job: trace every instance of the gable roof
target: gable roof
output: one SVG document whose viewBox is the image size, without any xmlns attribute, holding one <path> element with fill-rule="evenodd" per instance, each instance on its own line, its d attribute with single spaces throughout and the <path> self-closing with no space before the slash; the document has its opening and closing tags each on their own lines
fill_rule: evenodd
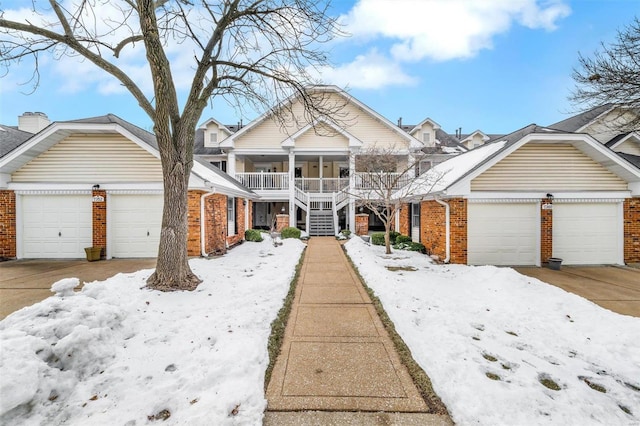
<svg viewBox="0 0 640 426">
<path fill-rule="evenodd" d="M 318 85 L 307 88 L 311 92 L 316 91 L 336 94 L 343 97 L 346 101 L 355 105 L 375 118 L 385 126 L 409 142 L 411 148 L 416 149 L 420 149 L 424 146 L 422 142 L 412 136 L 395 124 L 337 86 L 329 85 Z M 233 147 L 235 140 L 250 131 L 273 115 L 275 111 L 295 102 L 298 96 L 294 94 L 289 97 L 279 104 L 263 114 L 236 132 L 220 144 L 221 148 L 229 147 Z"/>
<path fill-rule="evenodd" d="M 15 127 L 0 125 L 0 159 L 21 145 L 33 136 L 32 133 L 23 131 L 16 128 Z"/>
<path fill-rule="evenodd" d="M 441 127 L 438 123 L 431 119 L 431 118 L 428 117 L 423 120 L 417 124 L 413 126 L 409 132 L 409 133 L 413 133 L 415 131 L 419 129 L 426 123 L 430 123 L 435 130 L 441 129 Z"/>
<path fill-rule="evenodd" d="M 633 162 L 607 148 L 587 134 L 577 134 L 564 132 L 534 124 L 525 127 L 503 137 L 445 161 L 426 172 L 418 178 L 421 190 L 420 194 L 437 193 L 445 194 L 460 182 L 472 179 L 529 141 L 536 140 L 552 142 L 557 140 L 562 143 L 570 143 L 602 164 L 611 171 L 631 182 L 640 182 L 640 170 L 633 166 Z M 433 181 L 438 181 L 434 186 Z"/>
<path fill-rule="evenodd" d="M 0 159 L 0 170 L 4 173 L 12 173 L 62 140 L 71 135 L 78 132 L 94 134 L 119 133 L 145 150 L 155 157 L 159 159 L 160 157 L 155 135 L 144 130 L 112 114 L 76 120 L 55 122 L 52 123 L 40 132 L 30 138 L 8 154 Z M 210 183 L 221 193 L 249 198 L 257 198 L 256 194 L 214 166 L 194 156 L 194 165 L 191 172 L 204 181 Z"/>
<path fill-rule="evenodd" d="M 550 125 L 548 127 L 567 132 L 574 132 L 579 131 L 594 120 L 613 109 L 613 104 L 608 103 L 603 105 L 595 107 L 576 115 Z"/>
</svg>

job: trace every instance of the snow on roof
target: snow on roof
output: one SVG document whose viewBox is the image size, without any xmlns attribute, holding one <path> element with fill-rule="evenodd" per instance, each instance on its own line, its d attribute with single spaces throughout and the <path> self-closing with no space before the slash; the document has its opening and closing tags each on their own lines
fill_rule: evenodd
<svg viewBox="0 0 640 426">
<path fill-rule="evenodd" d="M 484 145 L 459 155 L 437 165 L 418 177 L 415 181 L 409 184 L 397 192 L 395 198 L 402 198 L 409 197 L 413 195 L 425 195 L 429 193 L 434 193 L 441 192 L 505 146 L 506 141 L 500 141 Z"/>
</svg>

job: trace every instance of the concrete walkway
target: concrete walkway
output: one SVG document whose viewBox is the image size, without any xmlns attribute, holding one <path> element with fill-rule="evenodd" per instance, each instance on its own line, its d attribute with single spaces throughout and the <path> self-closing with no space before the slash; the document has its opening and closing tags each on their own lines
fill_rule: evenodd
<svg viewBox="0 0 640 426">
<path fill-rule="evenodd" d="M 295 298 L 283 341 L 283 348 L 276 362 L 267 391 L 268 409 L 264 424 L 378 424 L 404 424 L 447 425 L 452 423 L 448 417 L 429 414 L 429 409 L 401 361 L 368 296 L 348 262 L 338 241 L 331 237 L 314 237 L 309 242 L 297 287 Z M 374 412 L 353 417 L 353 411 Z M 414 415 L 384 414 L 402 412 Z"/>
</svg>

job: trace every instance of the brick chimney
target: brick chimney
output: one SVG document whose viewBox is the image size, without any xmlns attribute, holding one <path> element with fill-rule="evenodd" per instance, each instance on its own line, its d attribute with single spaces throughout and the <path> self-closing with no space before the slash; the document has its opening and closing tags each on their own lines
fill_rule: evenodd
<svg viewBox="0 0 640 426">
<path fill-rule="evenodd" d="M 45 128 L 51 123 L 46 114 L 39 112 L 26 112 L 18 117 L 18 129 L 27 132 L 35 134 L 39 132 Z"/>
</svg>

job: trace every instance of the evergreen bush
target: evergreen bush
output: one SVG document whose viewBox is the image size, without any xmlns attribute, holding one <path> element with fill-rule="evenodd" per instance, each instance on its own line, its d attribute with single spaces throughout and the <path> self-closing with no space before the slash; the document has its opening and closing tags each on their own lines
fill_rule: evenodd
<svg viewBox="0 0 640 426">
<path fill-rule="evenodd" d="M 300 239 L 301 234 L 300 230 L 294 227 L 286 227 L 281 230 L 281 237 L 282 239 L 291 238 Z"/>
</svg>

